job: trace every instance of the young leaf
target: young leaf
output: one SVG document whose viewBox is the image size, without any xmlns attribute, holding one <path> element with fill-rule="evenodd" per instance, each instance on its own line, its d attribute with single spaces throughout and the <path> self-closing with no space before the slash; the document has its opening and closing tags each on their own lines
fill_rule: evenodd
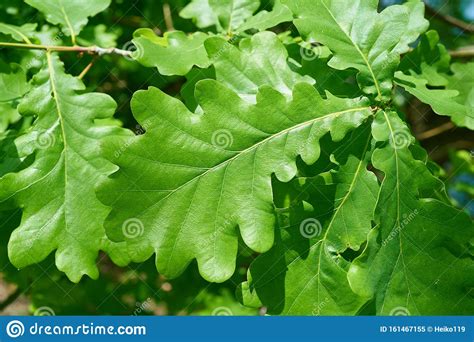
<svg viewBox="0 0 474 342">
<path fill-rule="evenodd" d="M 241 285 L 239 294 L 245 306 L 258 303 L 268 308 L 270 314 L 297 315 L 347 315 L 357 313 L 368 299 L 354 294 L 347 279 L 347 272 L 351 264 L 340 255 L 348 249 L 358 250 L 372 227 L 371 222 L 376 203 L 379 186 L 376 176 L 367 170 L 370 158 L 371 140 L 370 129 L 365 128 L 361 131 L 355 131 L 350 139 L 345 141 L 341 148 L 335 152 L 334 158 L 341 163 L 340 167 L 325 177 L 320 177 L 306 182 L 298 195 L 300 201 L 303 193 L 309 193 L 309 200 L 315 209 L 312 215 L 301 216 L 298 210 L 290 209 L 290 227 L 280 227 L 282 237 L 271 251 L 258 257 L 250 267 L 248 281 Z"/>
<path fill-rule="evenodd" d="M 34 37 L 36 32 L 37 24 L 25 24 L 21 26 L 17 26 L 3 23 L 0 23 L 0 33 L 6 34 L 11 36 L 14 40 L 22 42 L 22 41 L 28 44 L 32 44 L 30 38 Z"/>
<path fill-rule="evenodd" d="M 283 95 L 269 87 L 261 87 L 255 105 L 245 102 L 235 93 L 213 80 L 204 80 L 196 85 L 196 98 L 204 114 L 190 113 L 183 103 L 154 88 L 136 93 L 132 101 L 132 110 L 137 120 L 147 130 L 144 135 L 130 139 L 109 139 L 105 152 L 120 169 L 99 190 L 101 201 L 114 208 L 105 224 L 109 236 L 116 241 L 126 240 L 135 261 L 144 261 L 155 252 L 158 271 L 172 278 L 178 275 L 196 258 L 201 274 L 209 281 L 219 282 L 228 279 L 234 273 L 238 239 L 237 225 L 245 244 L 259 253 L 270 249 L 274 240 L 274 214 L 272 200 L 271 175 L 275 174 L 281 181 L 288 181 L 296 175 L 296 159 L 299 155 L 308 164 L 314 163 L 319 157 L 319 139 L 329 131 L 337 142 L 349 131 L 363 122 L 372 114 L 366 99 L 338 99 L 329 94 L 325 101 L 310 84 L 300 83 L 295 86 L 292 100 L 288 102 Z M 125 222 L 140 222 L 142 234 L 130 237 Z"/>
<path fill-rule="evenodd" d="M 288 54 L 285 47 L 274 33 L 270 32 L 261 32 L 249 38 L 241 40 L 239 48 L 227 42 L 224 38 L 216 37 L 209 38 L 205 43 L 208 55 L 214 66 L 216 71 L 216 79 L 249 101 L 254 103 L 256 95 L 260 86 L 265 85 L 269 85 L 283 94 L 290 97 L 295 84 L 301 82 L 305 82 L 309 84 L 315 84 L 314 80 L 309 77 L 303 77 L 289 68 L 288 61 Z"/>
<path fill-rule="evenodd" d="M 20 65 L 14 64 L 9 65 L 0 60 L 0 87 L 2 90 L 0 94 L 0 102 L 7 102 L 20 99 L 24 95 L 28 92 L 29 88 L 25 72 Z"/>
<path fill-rule="evenodd" d="M 183 32 L 178 31 L 165 33 L 164 37 L 159 37 L 150 29 L 139 29 L 134 34 L 133 43 L 137 46 L 138 50 L 134 53 L 134 58 L 143 65 L 149 67 L 157 67 L 159 71 L 162 75 L 186 75 L 194 65 L 203 68 L 209 67 L 209 60 L 204 46 L 204 42 L 208 37 L 208 35 L 200 32 L 188 36 Z"/>
<path fill-rule="evenodd" d="M 264 10 L 259 12 L 252 17 L 246 20 L 244 24 L 237 29 L 238 32 L 242 32 L 251 29 L 256 29 L 260 31 L 263 31 L 276 26 L 282 23 L 287 22 L 291 22 L 293 18 L 292 12 L 287 6 L 282 4 L 280 0 L 276 0 L 273 8 L 271 12 Z"/>
<path fill-rule="evenodd" d="M 354 1 L 332 0 L 282 0 L 292 10 L 296 18 L 294 22 L 298 29 L 303 35 L 311 37 L 330 48 L 334 55 L 329 64 L 333 68 L 341 70 L 352 68 L 359 70 L 358 79 L 359 83 L 364 92 L 375 96 L 378 101 L 386 101 L 391 97 L 392 80 L 400 59 L 400 55 L 409 50 L 409 44 L 417 39 L 419 35 L 427 29 L 429 23 L 424 18 L 424 4 L 417 0 L 411 0 L 402 5 L 391 6 L 377 14 L 377 0 L 358 0 Z"/>
<path fill-rule="evenodd" d="M 20 114 L 37 117 L 32 130 L 16 140 L 22 154 L 34 155 L 35 159 L 32 165 L 16 173 L 10 173 L 0 178 L 0 200 L 14 203 L 24 209 L 20 227 L 13 232 L 9 245 L 9 256 L 12 263 L 19 268 L 39 262 L 46 258 L 52 251 L 56 250 L 56 262 L 58 269 L 64 271 L 72 281 L 78 282 L 84 274 L 94 278 L 98 278 L 98 271 L 95 263 L 99 250 L 105 250 L 119 265 L 125 265 L 128 261 L 125 253 L 120 248 L 120 244 L 114 244 L 107 240 L 102 224 L 107 214 L 107 208 L 96 199 L 94 188 L 96 183 L 114 171 L 114 167 L 100 156 L 99 148 L 100 140 L 107 136 L 117 136 L 128 132 L 118 127 L 110 127 L 94 124 L 94 120 L 108 118 L 113 115 L 116 105 L 109 96 L 95 93 L 83 93 L 85 87 L 80 81 L 64 73 L 64 67 L 57 57 L 47 53 L 47 63 L 40 73 L 34 77 L 32 84 L 33 89 L 22 101 L 19 107 Z"/>
<path fill-rule="evenodd" d="M 468 314 L 474 310 L 474 302 L 471 290 L 474 286 L 474 264 L 469 253 L 469 243 L 474 237 L 474 227 L 468 215 L 447 204 L 431 198 L 424 198 L 423 194 L 437 187 L 439 181 L 431 175 L 424 163 L 414 159 L 409 148 L 414 140 L 406 126 L 394 112 L 381 112 L 377 115 L 373 128 L 374 139 L 384 144 L 373 153 L 372 160 L 374 167 L 384 173 L 384 178 L 378 199 L 375 220 L 379 226 L 370 233 L 367 247 L 363 254 L 353 264 L 349 272 L 349 280 L 354 292 L 364 296 L 372 296 L 375 300 L 377 315 L 395 314 L 398 309 L 413 315 Z"/>
<path fill-rule="evenodd" d="M 422 39 L 417 48 L 412 52 L 404 57 L 399 71 L 395 74 L 395 82 L 421 101 L 431 106 L 434 112 L 440 115 L 450 116 L 453 122 L 460 126 L 474 130 L 474 62 L 464 64 L 456 63 L 449 66 L 450 57 L 444 46 L 438 44 L 439 37 L 436 31 L 429 31 Z"/>
<path fill-rule="evenodd" d="M 92 1 L 74 0 L 25 0 L 26 3 L 43 13 L 49 22 L 55 25 L 60 25 L 62 28 L 64 33 L 72 38 L 73 44 L 76 42 L 76 37 L 87 23 L 89 17 L 95 16 L 95 15 L 109 7 L 111 0 L 96 0 Z"/>
<path fill-rule="evenodd" d="M 0 94 L 0 132 L 7 130 L 10 124 L 18 121 L 20 117 L 16 108 L 18 103 L 18 100 L 29 91 L 29 84 L 28 84 L 25 71 L 17 64 L 6 64 L 0 61 L 0 88 L 3 90 Z"/>
<path fill-rule="evenodd" d="M 192 19 L 198 28 L 207 28 L 212 26 L 217 25 L 218 21 L 209 4 L 209 0 L 193 0 L 180 12 L 180 16 L 185 19 Z"/>
<path fill-rule="evenodd" d="M 194 20 L 199 28 L 206 28 L 212 26 L 216 26 L 219 32 L 232 33 L 257 11 L 260 5 L 260 0 L 194 0 L 180 12 L 181 17 Z"/>
</svg>

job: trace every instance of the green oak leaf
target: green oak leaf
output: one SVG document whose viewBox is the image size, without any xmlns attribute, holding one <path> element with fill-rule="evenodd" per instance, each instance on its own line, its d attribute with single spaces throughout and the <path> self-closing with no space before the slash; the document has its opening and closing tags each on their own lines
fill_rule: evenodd
<svg viewBox="0 0 474 342">
<path fill-rule="evenodd" d="M 0 132 L 5 132 L 9 128 L 10 124 L 13 124 L 19 121 L 21 118 L 16 108 L 17 104 L 16 102 L 0 102 Z"/>
<path fill-rule="evenodd" d="M 186 19 L 193 19 L 199 28 L 205 28 L 213 26 L 216 26 L 218 31 L 231 34 L 258 10 L 260 6 L 260 0 L 194 0 L 180 12 L 180 16 Z"/>
<path fill-rule="evenodd" d="M 465 104 L 468 109 L 469 119 L 465 120 L 469 122 L 468 126 L 474 129 L 474 62 L 468 63 L 455 63 L 451 65 L 451 69 L 452 73 L 446 77 L 448 79 L 448 83 L 447 88 L 457 90 L 459 94 L 455 101 L 460 103 Z"/>
<path fill-rule="evenodd" d="M 244 39 L 240 41 L 239 47 L 234 46 L 221 37 L 211 37 L 205 42 L 205 46 L 210 59 L 216 71 L 216 79 L 249 101 L 254 102 L 260 86 L 265 85 L 270 86 L 286 96 L 291 96 L 293 88 L 296 83 L 305 82 L 309 84 L 314 84 L 315 82 L 312 78 L 299 75 L 298 73 L 290 69 L 288 62 L 288 53 L 283 44 L 273 32 L 261 32 L 249 38 Z"/>
<path fill-rule="evenodd" d="M 293 18 L 292 12 L 287 6 L 282 4 L 280 0 L 276 0 L 273 9 L 270 11 L 263 10 L 259 12 L 250 18 L 246 20 L 244 24 L 236 30 L 240 32 L 252 29 L 263 31 L 276 26 L 282 23 L 287 22 L 291 22 Z"/>
<path fill-rule="evenodd" d="M 22 116 L 36 116 L 34 124 L 30 130 L 15 141 L 21 156 L 34 155 L 34 162 L 29 166 L 14 173 L 9 173 L 0 178 L 0 201 L 12 203 L 23 209 L 21 224 L 12 234 L 9 244 L 9 258 L 16 267 L 21 268 L 42 261 L 56 249 L 56 263 L 59 270 L 64 271 L 73 282 L 78 282 L 84 274 L 97 279 L 98 271 L 95 262 L 100 250 L 106 251 L 117 264 L 124 265 L 129 261 L 121 245 L 113 243 L 106 238 L 103 223 L 108 211 L 96 198 L 94 188 L 96 184 L 115 170 L 114 166 L 101 157 L 99 146 L 102 139 L 108 136 L 130 135 L 127 131 L 117 127 L 94 124 L 94 120 L 112 117 L 117 104 L 108 96 L 96 93 L 84 93 L 85 87 L 79 80 L 64 73 L 64 67 L 57 57 L 47 52 L 47 64 L 32 81 L 33 90 L 23 99 L 18 108 Z"/>
<path fill-rule="evenodd" d="M 162 75 L 186 75 L 194 65 L 203 68 L 209 67 L 209 60 L 204 46 L 204 42 L 209 36 L 204 33 L 198 32 L 188 36 L 183 32 L 177 31 L 165 33 L 164 37 L 159 37 L 150 29 L 138 29 L 134 34 L 133 42 L 138 49 L 133 56 L 136 60 L 145 66 L 150 67 L 156 67 Z"/>
<path fill-rule="evenodd" d="M 333 158 L 341 164 L 336 170 L 309 180 L 300 179 L 301 187 L 292 201 L 299 204 L 280 215 L 290 216 L 279 221 L 287 223 L 279 227 L 280 236 L 272 250 L 258 257 L 250 266 L 247 282 L 241 285 L 237 293 L 244 305 L 267 307 L 270 314 L 297 315 L 343 315 L 356 314 L 368 299 L 353 293 L 347 278 L 350 263 L 341 255 L 348 249 L 359 250 L 372 226 L 371 222 L 377 199 L 379 187 L 376 176 L 367 169 L 370 159 L 371 142 L 370 125 L 360 130 L 356 130 L 349 139 L 344 140 L 339 149 L 334 151 Z M 303 193 L 308 193 L 309 199 L 302 199 L 311 203 L 313 210 L 311 214 L 302 215 L 301 202 Z"/>
<path fill-rule="evenodd" d="M 179 15 L 185 19 L 192 19 L 195 23 L 198 28 L 207 28 L 212 26 L 217 25 L 218 21 L 209 4 L 209 0 L 192 0 L 186 7 L 182 9 Z"/>
<path fill-rule="evenodd" d="M 92 1 L 74 0 L 25 0 L 26 3 L 35 8 L 44 14 L 47 21 L 55 25 L 60 25 L 62 28 L 64 33 L 72 38 L 73 44 L 76 44 L 76 37 L 88 22 L 88 18 L 94 16 L 108 8 L 112 0 L 96 0 Z"/>
<path fill-rule="evenodd" d="M 7 130 L 10 124 L 19 121 L 20 117 L 17 110 L 18 101 L 29 91 L 29 85 L 27 81 L 26 73 L 18 64 L 12 64 L 8 65 L 0 60 L 0 87 L 2 91 L 0 94 L 0 132 Z"/>
<path fill-rule="evenodd" d="M 11 172 L 16 172 L 23 163 L 28 161 L 22 158 L 21 157 L 15 145 L 15 140 L 17 137 L 17 132 L 11 130 L 3 132 L 0 132 L 0 177 Z M 6 205 L 2 202 L 1 210 L 5 210 Z"/>
<path fill-rule="evenodd" d="M 356 77 L 354 70 L 337 70 L 328 66 L 329 58 L 320 57 L 310 54 L 313 52 L 305 52 L 309 54 L 310 58 L 304 59 L 301 61 L 302 67 L 296 70 L 299 73 L 308 77 L 312 77 L 316 82 L 315 86 L 323 95 L 326 90 L 339 97 L 356 97 L 364 95 L 357 84 Z M 302 51 L 300 47 L 299 54 Z"/>
<path fill-rule="evenodd" d="M 422 39 L 417 48 L 403 58 L 400 69 L 395 75 L 395 82 L 421 101 L 431 106 L 434 112 L 440 115 L 450 116 L 453 122 L 460 126 L 474 130 L 474 63 L 455 63 L 450 66 L 450 57 L 444 46 L 439 43 L 439 35 L 434 31 L 429 31 Z"/>
<path fill-rule="evenodd" d="M 352 264 L 348 275 L 351 286 L 357 294 L 375 299 L 376 313 L 384 315 L 391 314 L 432 315 L 471 314 L 474 309 L 473 291 L 474 285 L 474 263 L 469 251 L 469 242 L 474 238 L 474 226 L 468 215 L 443 202 L 422 195 L 438 186 L 438 180 L 431 175 L 424 163 L 415 159 L 409 149 L 414 140 L 407 126 L 392 112 L 379 112 L 373 124 L 373 137 L 381 144 L 372 157 L 373 166 L 384 173 L 374 221 L 379 225 L 369 235 L 366 251 Z"/>
<path fill-rule="evenodd" d="M 0 102 L 7 102 L 20 99 L 24 95 L 29 91 L 29 85 L 27 81 L 26 72 L 22 69 L 20 65 L 16 64 L 11 64 L 9 65 L 0 60 L 0 87 L 2 90 L 0 93 Z"/>
<path fill-rule="evenodd" d="M 366 94 L 374 95 L 378 101 L 387 101 L 391 98 L 392 80 L 400 60 L 400 55 L 409 51 L 409 44 L 417 39 L 428 27 L 428 21 L 424 19 L 424 4 L 417 0 L 411 0 L 401 5 L 390 6 L 380 13 L 377 12 L 378 0 L 357 0 L 353 1 L 333 0 L 282 0 L 293 11 L 295 18 L 294 22 L 300 33 L 327 46 L 335 54 L 328 64 L 332 67 L 339 70 L 354 68 L 359 71 L 358 78 L 359 84 Z"/>
<path fill-rule="evenodd" d="M 37 24 L 25 24 L 21 26 L 17 26 L 4 23 L 0 23 L 0 33 L 4 34 L 9 35 L 15 40 L 20 42 L 24 42 L 28 44 L 32 44 L 30 38 L 34 37 L 36 32 Z"/>
<path fill-rule="evenodd" d="M 272 199 L 271 179 L 273 173 L 282 181 L 290 181 L 296 175 L 296 159 L 299 155 L 307 163 L 312 164 L 318 159 L 320 152 L 318 140 L 329 131 L 336 141 L 340 140 L 352 129 L 362 124 L 373 113 L 366 99 L 338 99 L 329 94 L 324 100 L 311 85 L 300 83 L 295 86 L 291 100 L 268 86 L 260 87 L 255 105 L 246 102 L 235 93 L 214 80 L 204 80 L 197 83 L 195 92 L 197 101 L 201 109 L 200 113 L 191 113 L 183 103 L 155 88 L 137 92 L 132 99 L 132 110 L 136 119 L 147 130 L 144 135 L 129 139 L 109 138 L 104 148 L 110 160 L 121 169 L 99 188 L 99 198 L 113 209 L 106 222 L 107 235 L 114 241 L 126 240 L 134 261 L 145 261 L 155 252 L 158 272 L 170 277 L 176 277 L 196 258 L 202 277 L 210 281 L 223 282 L 234 273 L 239 233 L 247 246 L 257 252 L 266 252 L 273 246 L 275 217 Z M 141 234 L 131 236 L 127 231 L 127 222 L 138 222 L 143 229 Z"/>
</svg>

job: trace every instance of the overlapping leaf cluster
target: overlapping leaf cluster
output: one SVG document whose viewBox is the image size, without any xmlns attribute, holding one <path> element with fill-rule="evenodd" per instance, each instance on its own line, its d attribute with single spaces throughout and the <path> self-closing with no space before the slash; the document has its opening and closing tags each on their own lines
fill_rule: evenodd
<svg viewBox="0 0 474 342">
<path fill-rule="evenodd" d="M 153 87 L 135 93 L 130 106 L 144 134 L 136 135 L 112 123 L 116 103 L 107 95 L 86 92 L 82 81 L 66 73 L 59 57 L 49 51 L 40 56 L 42 68 L 28 83 L 22 65 L 0 63 L 0 82 L 7 90 L 0 94 L 0 105 L 8 109 L 1 122 L 0 199 L 3 211 L 22 208 L 21 222 L 9 239 L 9 258 L 17 268 L 40 262 L 56 250 L 56 266 L 77 283 L 83 275 L 97 278 L 96 258 L 100 250 L 106 252 L 117 265 L 146 261 L 155 255 L 157 271 L 168 277 L 177 277 L 196 259 L 201 276 L 212 282 L 224 282 L 234 274 L 239 247 L 259 253 L 248 269 L 247 279 L 236 292 L 243 305 L 267 308 L 270 314 L 336 315 L 369 314 L 468 314 L 474 311 L 474 257 L 472 251 L 474 227 L 468 215 L 452 206 L 423 149 L 418 145 L 400 111 L 392 105 L 394 86 L 400 86 L 461 127 L 474 128 L 473 64 L 450 63 L 450 58 L 434 31 L 429 31 L 422 2 L 414 0 L 377 12 L 377 0 L 280 0 L 270 9 L 256 0 L 193 0 L 180 12 L 183 18 L 192 19 L 200 31 L 191 34 L 175 31 L 159 36 L 149 29 L 136 30 L 134 60 L 167 76 L 187 76 L 179 99 Z M 110 5 L 106 0 L 83 7 L 83 1 L 27 1 L 75 42 L 88 19 Z M 0 23 L 0 32 L 28 45 L 39 38 L 35 25 L 14 26 Z M 293 21 L 299 36 L 279 35 L 268 29 Z M 28 129 L 7 130 L 20 116 L 35 118 Z M 328 91 L 339 84 L 337 96 Z M 415 49 L 410 48 L 421 35 L 421 41 Z"/>
</svg>

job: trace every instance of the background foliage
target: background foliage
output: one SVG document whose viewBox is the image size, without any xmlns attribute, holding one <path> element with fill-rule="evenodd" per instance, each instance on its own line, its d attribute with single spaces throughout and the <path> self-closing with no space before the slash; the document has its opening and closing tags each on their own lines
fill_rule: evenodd
<svg viewBox="0 0 474 342">
<path fill-rule="evenodd" d="M 317 80 L 315 93 L 328 90 L 335 95 L 350 94 L 363 95 L 355 84 L 341 83 L 338 79 L 355 76 L 351 69 L 328 73 L 329 52 L 322 47 L 298 41 L 298 32 L 283 9 L 269 27 L 277 35 L 263 32 L 254 36 L 247 46 L 255 60 L 278 64 L 278 57 L 286 63 L 286 56 L 301 63 L 298 73 L 290 68 L 278 70 L 272 79 L 259 78 L 259 62 L 252 63 L 239 48 L 222 48 L 226 41 L 218 35 L 229 27 L 234 31 L 247 30 L 238 16 L 231 18 L 202 11 L 197 0 L 194 8 L 185 0 L 164 1 L 146 0 L 113 0 L 107 9 L 92 17 L 76 39 L 79 45 L 135 51 L 136 45 L 144 49 L 135 59 L 112 54 L 98 56 L 85 53 L 60 53 L 65 73 L 58 58 L 52 56 L 49 63 L 57 70 L 57 79 L 69 86 L 58 90 L 56 97 L 67 103 L 79 100 L 85 109 L 79 113 L 82 118 L 100 116 L 104 127 L 95 137 L 98 141 L 104 136 L 129 136 L 118 127 L 128 128 L 140 137 L 149 128 L 133 116 L 131 98 L 135 92 L 153 86 L 186 103 L 179 110 L 194 110 L 206 100 L 205 95 L 197 99 L 192 95 L 197 81 L 213 77 L 246 98 L 256 97 L 258 85 L 269 84 L 283 92 L 298 82 L 312 83 L 310 76 Z M 195 261 L 176 279 L 170 280 L 158 274 L 153 260 L 131 264 L 121 258 L 120 246 L 103 246 L 103 239 L 84 221 L 85 236 L 110 254 L 99 254 L 99 280 L 83 277 L 76 285 L 56 268 L 53 254 L 38 264 L 17 270 L 8 258 L 8 241 L 23 243 L 28 230 L 12 233 L 20 223 L 22 211 L 5 202 L 0 213 L 0 258 L 3 302 L 0 306 L 4 314 L 107 314 L 128 315 L 163 314 L 178 315 L 199 314 L 244 315 L 301 313 L 275 300 L 282 291 L 278 278 L 289 266 L 288 281 L 299 282 L 304 276 L 304 265 L 281 264 L 264 282 L 269 297 L 256 302 L 245 290 L 252 280 L 252 273 L 267 268 L 270 261 L 286 253 L 287 264 L 293 260 L 290 250 L 299 248 L 297 239 L 285 227 L 297 226 L 311 214 L 291 200 L 303 185 L 312 183 L 332 200 L 346 190 L 332 187 L 329 180 L 314 176 L 322 174 L 337 182 L 346 183 L 345 172 L 331 173 L 330 164 L 350 173 L 359 165 L 368 166 L 367 154 L 374 146 L 358 143 L 354 137 L 369 136 L 367 127 L 362 126 L 336 145 L 328 136 L 322 137 L 323 152 L 318 163 L 310 168 L 300 163 L 301 176 L 286 187 L 274 178 L 277 225 L 282 228 L 278 246 L 261 256 L 248 248 L 241 238 L 238 242 L 237 268 L 229 280 L 219 284 L 203 280 Z M 396 92 L 392 104 L 405 114 L 415 136 L 434 162 L 429 168 L 445 182 L 451 203 L 474 217 L 474 166 L 473 162 L 474 134 L 469 129 L 455 126 L 448 117 L 435 115 L 436 106 L 430 107 L 413 96 L 415 90 L 405 85 L 406 77 L 398 73 Z M 51 85 L 45 75 L 44 51 L 3 48 L 0 52 L 0 74 L 13 76 L 0 78 L 0 134 L 2 162 L 0 176 L 8 175 L 22 151 L 11 151 L 12 132 L 27 133 L 32 125 L 39 125 L 45 131 L 54 124 L 45 119 L 34 122 L 32 116 L 43 105 L 46 110 L 55 103 L 42 103 Z M 71 38 L 67 31 L 62 31 L 35 8 L 36 1 L 5 0 L 0 3 L 0 23 L 21 26 L 24 35 L 44 45 L 71 46 Z M 467 22 L 474 21 L 474 6 L 470 0 L 432 1 L 427 2 L 435 12 L 426 11 L 430 27 L 439 33 L 439 42 L 452 52 L 474 44 L 474 35 L 448 23 L 439 14 L 451 16 Z M 167 32 L 175 29 L 188 33 L 199 31 L 218 36 L 206 42 L 208 54 L 218 54 L 220 62 L 209 68 L 207 57 L 198 55 L 192 45 L 187 52 L 163 49 L 155 34 L 180 44 L 189 44 L 187 35 Z M 304 290 L 299 306 L 303 312 L 317 315 L 329 311 L 333 314 L 347 314 L 343 306 L 359 308 L 354 314 L 374 314 L 377 303 L 364 304 L 365 299 L 354 297 L 351 302 L 333 308 L 330 301 L 304 307 Z M 357 208 L 375 206 L 376 178 L 368 171 L 357 184 L 367 196 L 355 198 L 349 217 L 361 215 Z M 424 60 L 426 69 L 418 70 L 411 65 L 401 65 L 413 82 L 421 72 L 444 71 L 455 79 L 457 70 L 441 63 L 432 66 L 429 60 Z M 248 70 L 249 84 L 245 89 L 234 80 L 229 65 L 240 59 Z M 40 184 L 20 195 L 26 198 L 44 192 L 39 208 L 51 209 L 46 205 L 62 195 L 47 192 Z M 99 147 L 100 142 L 78 138 L 73 141 L 88 153 Z M 0 42 L 22 40 L 10 34 L 7 26 L 0 24 Z M 355 160 L 337 149 L 344 144 L 353 144 L 357 151 Z M 98 182 L 92 171 L 77 175 L 77 182 Z M 359 254 L 351 250 L 339 258 L 342 264 L 353 261 Z M 117 103 L 117 108 L 98 97 L 90 92 L 109 94 Z M 22 165 L 42 168 L 41 159 L 22 159 Z M 170 54 L 165 63 L 156 65 L 152 54 Z M 266 23 L 265 16 L 245 24 L 254 29 Z M 438 37 L 433 34 L 422 43 L 435 49 Z M 68 245 L 62 250 L 66 258 L 77 258 L 73 248 Z M 261 2 L 259 10 L 270 11 L 275 3 L 268 0 Z M 433 86 L 422 91 L 434 91 L 447 80 L 433 79 Z M 320 58 L 305 58 L 304 51 L 317 49 Z M 28 254 L 17 257 L 16 265 L 29 265 Z M 311 248 L 310 253 L 318 255 L 325 247 L 323 242 Z M 164 95 L 159 102 L 176 109 L 177 105 Z M 52 237 L 41 246 L 64 243 L 63 239 Z M 207 91 L 217 97 L 222 91 L 209 84 Z M 332 290 L 344 292 L 345 276 Z M 420 47 L 410 53 L 421 59 L 426 57 Z M 381 1 L 380 9 L 403 1 Z M 284 40 L 286 49 L 280 51 L 273 41 Z M 82 76 L 85 88 L 68 75 Z M 53 153 L 47 151 L 41 157 L 49 163 Z M 16 182 L 33 182 L 22 174 Z M 99 207 L 91 199 L 80 205 Z M 464 89 L 472 90 L 473 85 L 461 80 Z M 470 57 L 454 58 L 457 63 L 465 63 Z M 331 208 L 331 203 L 314 203 L 309 204 Z M 61 164 L 61 152 L 56 150 L 56 163 Z M 97 210 L 88 215 L 107 216 Z M 383 217 L 381 213 L 378 222 L 383 230 Z M 196 43 L 205 36 L 193 35 Z M 383 73 L 390 66 L 384 65 L 378 72 Z M 88 165 L 77 165 L 77 169 L 86 169 Z M 381 170 L 386 161 L 380 156 Z M 462 71 L 469 74 L 474 72 L 473 68 Z M 323 222 L 326 218 L 323 213 L 318 219 Z M 64 266 L 62 271 L 76 272 Z M 365 234 L 354 246 L 366 239 Z M 406 164 L 407 170 L 417 165 Z M 241 302 L 257 308 L 244 307 Z M 364 78 L 366 70 L 359 70 Z M 457 124 L 463 120 L 452 119 Z"/>
</svg>

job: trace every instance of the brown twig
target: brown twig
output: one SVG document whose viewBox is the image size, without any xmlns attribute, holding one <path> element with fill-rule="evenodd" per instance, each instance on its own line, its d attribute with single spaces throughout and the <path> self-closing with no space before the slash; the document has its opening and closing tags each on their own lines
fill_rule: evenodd
<svg viewBox="0 0 474 342">
<path fill-rule="evenodd" d="M 97 56 L 95 56 L 92 60 L 79 75 L 78 78 L 82 80 L 84 76 L 88 73 L 95 63 L 97 59 Z"/>
<path fill-rule="evenodd" d="M 167 2 L 163 4 L 163 12 L 167 31 L 174 31 L 174 27 L 171 10 L 170 6 Z"/>
<path fill-rule="evenodd" d="M 472 33 L 474 33 L 474 24 L 464 22 L 464 21 L 459 19 L 452 16 L 443 14 L 438 11 L 425 2 L 426 13 L 434 17 L 442 20 L 449 24 L 454 26 L 460 29 L 465 32 Z"/>
<path fill-rule="evenodd" d="M 474 46 L 467 46 L 457 50 L 451 51 L 448 53 L 454 58 L 470 58 L 474 57 Z"/>
<path fill-rule="evenodd" d="M 51 46 L 31 44 L 13 43 L 0 42 L 0 47 L 9 47 L 22 49 L 43 50 L 53 52 L 79 52 L 91 54 L 100 55 L 99 56 L 107 54 L 115 54 L 120 55 L 126 57 L 131 57 L 132 51 L 123 50 L 115 48 L 102 48 L 95 46 L 90 47 L 74 46 Z"/>
<path fill-rule="evenodd" d="M 429 130 L 421 133 L 416 136 L 417 139 L 421 141 L 422 140 L 426 140 L 455 128 L 455 125 L 451 122 L 447 122 L 447 123 Z"/>
</svg>

